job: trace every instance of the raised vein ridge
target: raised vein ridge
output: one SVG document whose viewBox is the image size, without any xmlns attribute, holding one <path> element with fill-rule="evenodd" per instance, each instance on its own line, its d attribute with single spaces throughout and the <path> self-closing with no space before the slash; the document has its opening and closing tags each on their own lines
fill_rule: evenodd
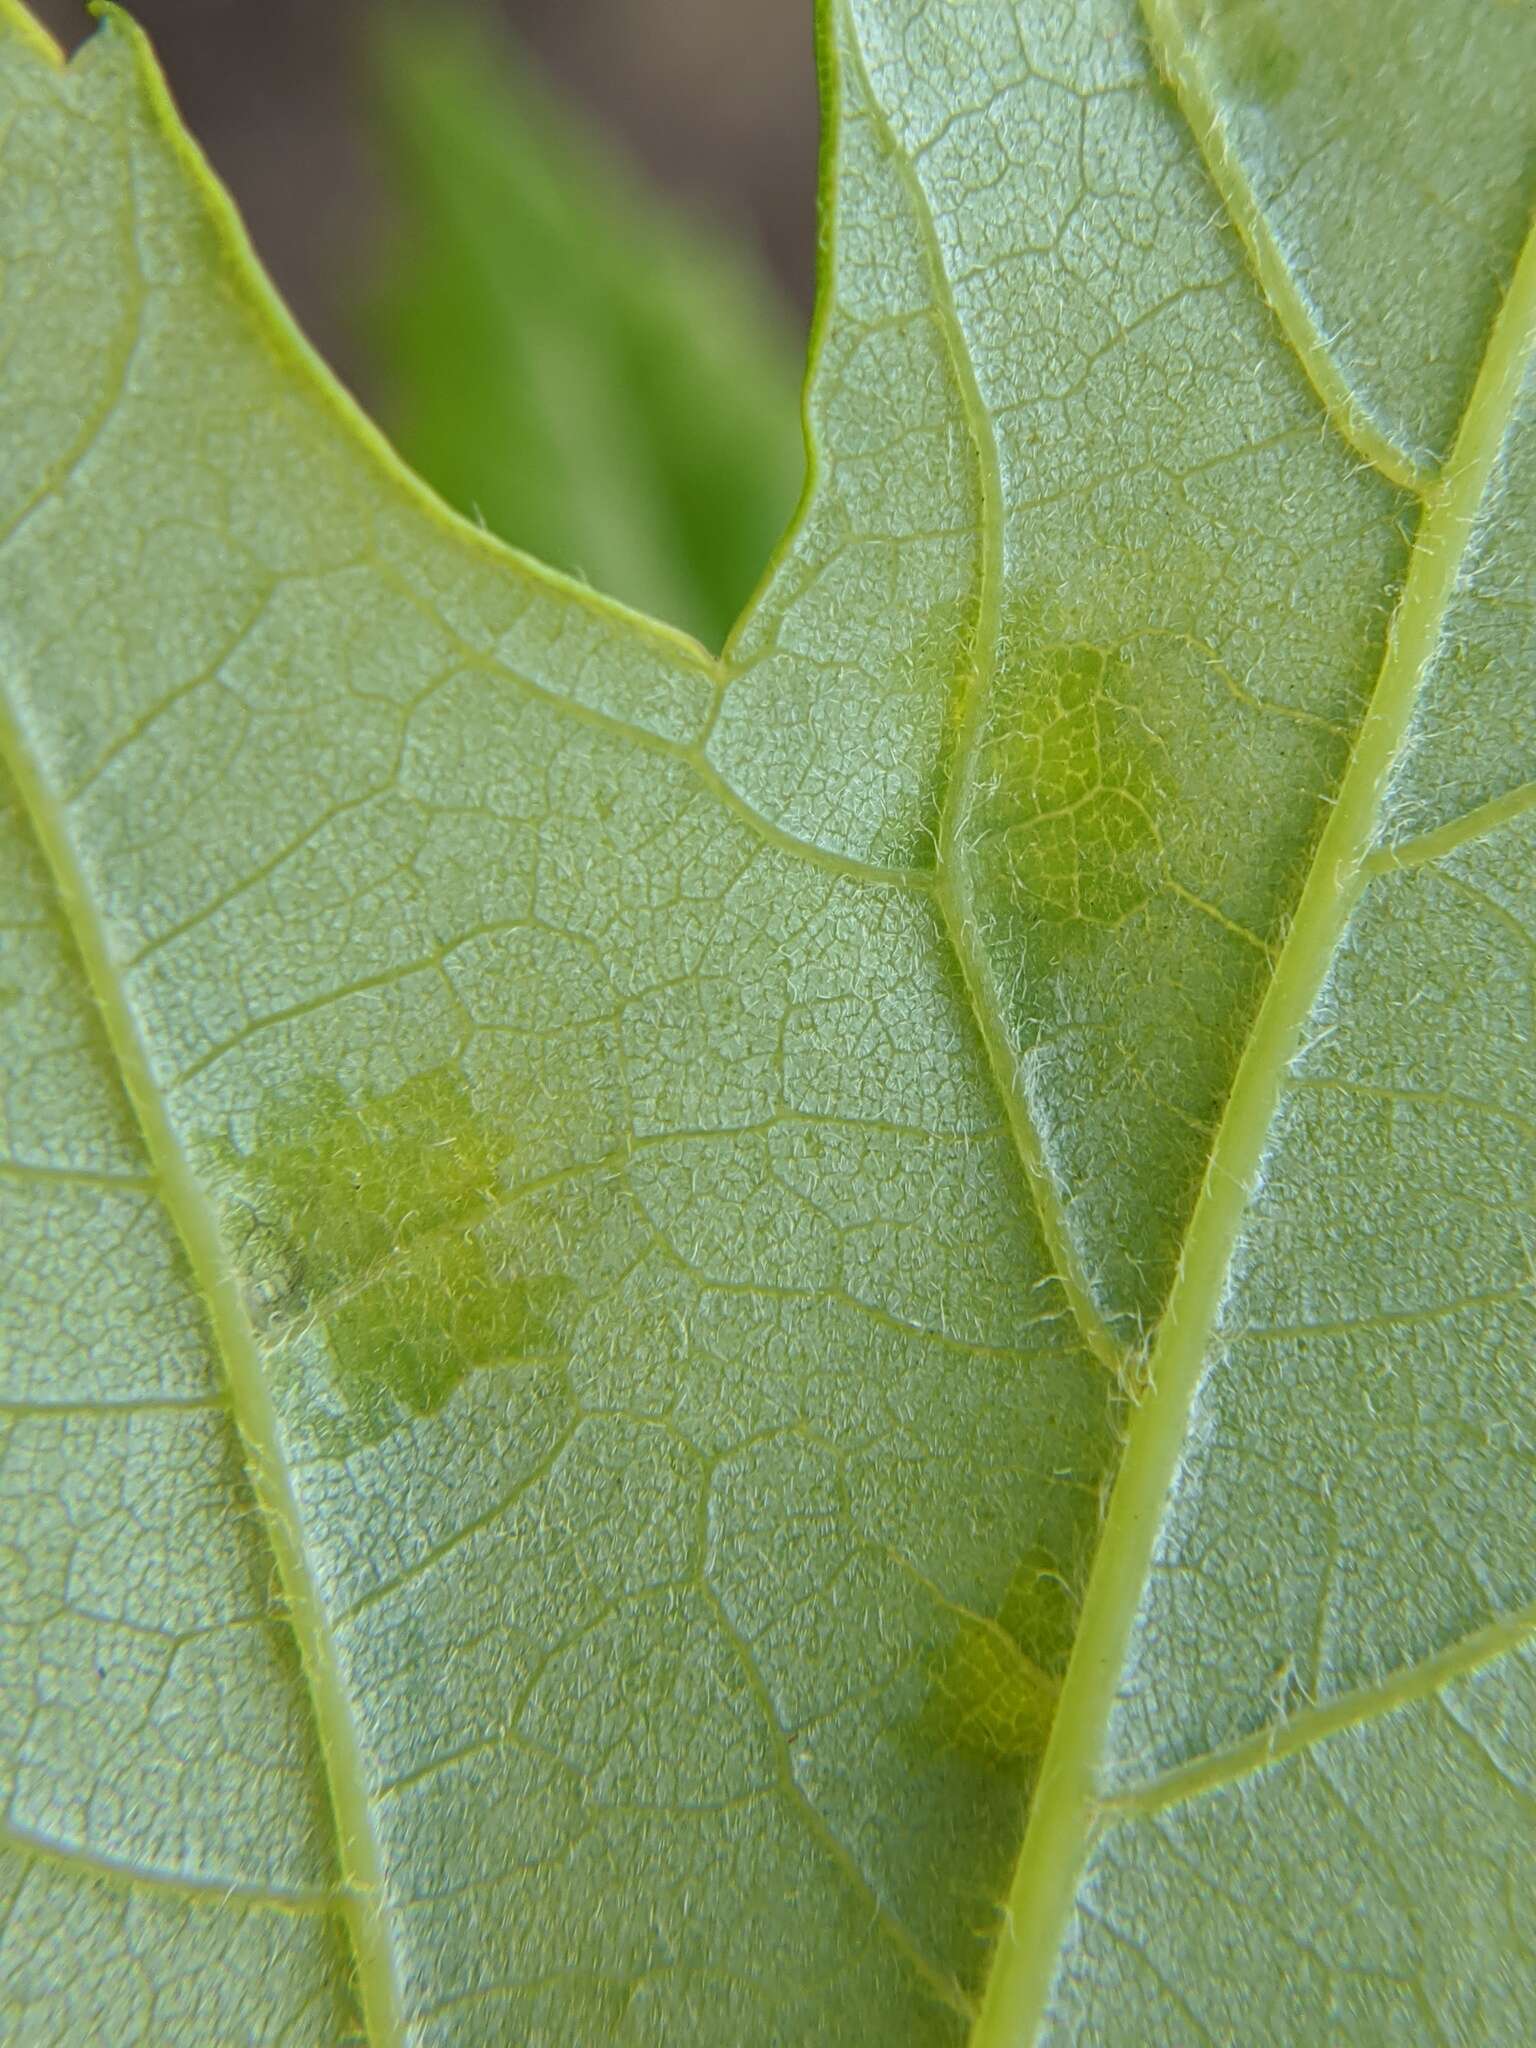
<svg viewBox="0 0 1536 2048">
<path fill-rule="evenodd" d="M 218 1347 L 255 1497 L 260 1505 L 307 1682 L 336 1825 L 348 1921 L 357 1957 L 359 1990 L 373 2048 L 403 2048 L 406 2032 L 395 1965 L 384 1919 L 382 1858 L 367 1793 L 361 1741 L 317 1582 L 311 1569 L 292 1479 L 283 1456 L 277 1417 L 241 1288 L 208 1199 L 196 1179 L 157 1084 L 133 1009 L 67 823 L 7 694 L 0 702 L 0 756 L 18 788 L 99 1012 L 169 1218 L 183 1245 Z"/>
<path fill-rule="evenodd" d="M 1207 72 L 1180 22 L 1176 0 L 1140 0 L 1151 53 L 1175 97 L 1233 226 L 1240 236 L 1261 289 L 1292 350 L 1338 433 L 1373 467 L 1394 484 L 1424 496 L 1435 482 L 1435 472 L 1392 437 L 1347 378 L 1319 321 L 1317 311 L 1295 277 L 1239 157 L 1228 141 L 1222 114 Z"/>
<path fill-rule="evenodd" d="M 1069 1233 L 1058 1190 L 1018 1076 L 1017 1061 L 1007 1039 L 991 973 L 977 939 L 977 923 L 967 865 L 957 842 L 972 792 L 980 732 L 996 658 L 1003 574 L 1002 480 L 996 441 L 955 304 L 928 202 L 916 172 L 886 118 L 864 66 L 853 22 L 844 15 L 851 64 L 871 119 L 906 191 L 924 251 L 933 299 L 974 450 L 982 503 L 980 577 L 971 669 L 966 681 L 954 761 L 939 826 L 935 894 L 1032 1196 L 1052 1268 L 1065 1293 L 1081 1337 L 1092 1354 L 1118 1378 L 1125 1367 L 1124 1350 L 1101 1316 Z"/>
<path fill-rule="evenodd" d="M 1373 874 L 1433 862 L 1465 845 L 1469 845 L 1528 814 L 1536 805 L 1536 782 L 1528 782 L 1499 797 L 1477 807 L 1431 831 L 1373 853 L 1367 865 Z"/>
<path fill-rule="evenodd" d="M 1423 512 L 1376 685 L 1224 1109 L 1148 1369 L 1147 1392 L 1134 1416 L 1108 1510 L 972 2048 L 1014 2048 L 1039 2038 L 1080 1875 L 1102 1808 L 1096 1780 L 1128 1648 L 1222 1304 L 1246 1208 L 1259 1175 L 1287 1073 L 1355 905 L 1371 877 L 1367 868 L 1385 790 L 1408 736 L 1424 675 L 1438 648 L 1443 624 L 1536 342 L 1536 235 L 1528 237 L 1471 393 L 1442 484 Z"/>
<path fill-rule="evenodd" d="M 1455 1683 L 1524 1648 L 1536 1635 L 1536 1601 L 1453 1642 L 1432 1655 L 1327 1702 L 1301 1710 L 1245 1739 L 1200 1757 L 1105 1801 L 1100 1811 L 1112 1820 L 1159 1812 L 1284 1761 L 1345 1730 L 1369 1724 L 1403 1708 L 1432 1699 Z"/>
<path fill-rule="evenodd" d="M 144 1865 L 61 1841 L 8 1820 L 0 1825 L 0 1843 L 23 1857 L 58 1866 L 86 1876 L 95 1881 L 201 1904 L 230 1905 L 299 1915 L 345 1913 L 349 1902 L 344 1895 L 322 1888 L 285 1889 L 254 1883 L 233 1882 L 224 1877 L 197 1877 Z"/>
</svg>

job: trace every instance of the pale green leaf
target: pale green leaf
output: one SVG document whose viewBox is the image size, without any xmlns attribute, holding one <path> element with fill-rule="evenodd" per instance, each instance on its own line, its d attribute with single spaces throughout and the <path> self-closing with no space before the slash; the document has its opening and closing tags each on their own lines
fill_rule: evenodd
<svg viewBox="0 0 1536 2048">
<path fill-rule="evenodd" d="M 66 69 L 0 0 L 0 668 L 11 804 L 4 814 L 5 1411 L 0 1996 L 9 2042 L 640 2043 L 1522 2044 L 1535 2032 L 1531 1448 L 1536 448 L 1531 9 L 1511 6 L 1047 4 L 870 0 L 822 14 L 830 175 L 806 510 L 722 659 L 502 550 L 424 493 L 337 394 L 275 307 L 136 35 L 116 13 Z M 1393 179 L 1411 144 L 1416 214 Z"/>
<path fill-rule="evenodd" d="M 801 465 L 794 357 L 785 313 L 743 254 L 642 189 L 636 168 L 614 160 L 536 78 L 507 41 L 452 15 L 393 21 L 377 32 L 371 73 L 383 156 L 403 223 L 379 257 L 362 328 L 382 423 L 402 453 L 455 506 L 528 551 L 719 646 L 792 512 Z"/>
</svg>

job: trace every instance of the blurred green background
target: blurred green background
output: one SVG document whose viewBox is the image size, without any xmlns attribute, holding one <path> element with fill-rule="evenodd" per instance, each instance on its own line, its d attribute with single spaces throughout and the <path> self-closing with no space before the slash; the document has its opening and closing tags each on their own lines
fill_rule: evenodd
<svg viewBox="0 0 1536 2048">
<path fill-rule="evenodd" d="M 185 117 L 240 205 L 261 255 L 304 328 L 409 459 L 452 504 L 520 547 L 719 646 L 792 511 L 802 475 L 797 392 L 812 288 L 817 113 L 808 0 L 265 0 L 129 0 L 152 37 Z M 33 9 L 68 48 L 91 29 L 82 0 L 32 0 Z"/>
</svg>

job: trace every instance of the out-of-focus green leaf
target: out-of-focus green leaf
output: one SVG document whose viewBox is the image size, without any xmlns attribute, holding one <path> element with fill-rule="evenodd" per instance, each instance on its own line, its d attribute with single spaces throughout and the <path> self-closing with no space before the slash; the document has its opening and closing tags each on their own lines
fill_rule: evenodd
<svg viewBox="0 0 1536 2048">
<path fill-rule="evenodd" d="M 383 423 L 411 463 L 451 502 L 518 546 L 719 645 L 791 512 L 802 465 L 797 398 L 799 369 L 786 312 L 742 253 L 644 188 L 634 169 L 614 159 L 502 43 L 465 18 L 394 22 L 375 51 L 376 101 L 385 155 L 406 224 L 375 285 L 362 325 L 374 357 Z"/>
</svg>

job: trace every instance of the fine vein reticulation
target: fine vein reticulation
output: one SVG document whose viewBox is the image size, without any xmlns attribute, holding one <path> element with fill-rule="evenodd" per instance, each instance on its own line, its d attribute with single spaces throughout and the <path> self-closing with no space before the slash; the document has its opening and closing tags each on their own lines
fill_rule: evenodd
<svg viewBox="0 0 1536 2048">
<path fill-rule="evenodd" d="M 139 85 L 197 206 L 122 181 L 133 260 L 101 391 L 24 500 L 8 552 L 89 489 L 157 346 L 156 297 L 212 261 L 211 350 L 235 279 L 237 368 L 254 306 L 263 348 L 324 415 L 322 436 L 359 444 L 386 480 L 333 573 L 358 617 L 398 605 L 384 662 L 350 626 L 327 640 L 307 551 L 242 585 L 208 651 L 80 755 L 46 616 L 18 666 L 0 746 L 137 1125 L 139 1156 L 16 1154 L 0 1175 L 20 1196 L 160 1201 L 208 1311 L 223 1384 L 23 1387 L 0 1410 L 17 1428 L 233 1417 L 301 1657 L 338 1851 L 340 1886 L 162 1867 L 69 1831 L 13 1816 L 3 1844 L 19 1857 L 185 1905 L 347 1919 L 367 2035 L 378 2047 L 520 2036 L 797 2039 L 876 2014 L 920 2041 L 1009 2048 L 1060 2037 L 1053 1994 L 1098 1847 L 1495 1670 L 1532 1644 L 1536 1608 L 1465 1624 L 1302 1707 L 1183 1748 L 1105 1782 L 1113 1722 L 1292 1074 L 1359 914 L 1528 828 L 1534 784 L 1478 784 L 1384 835 L 1384 806 L 1477 547 L 1536 342 L 1536 239 L 1523 248 L 1444 462 L 1424 461 L 1356 390 L 1266 214 L 1210 66 L 1174 0 L 1145 0 L 1145 30 L 1188 133 L 1108 36 L 1075 83 L 1049 41 L 982 7 L 924 53 L 925 8 L 821 8 L 830 150 L 874 226 L 829 261 L 810 406 L 817 487 L 723 659 L 547 576 L 428 511 L 278 323 L 138 44 Z M 1303 461 L 1338 462 L 1340 511 L 1294 562 L 1289 614 L 1333 548 L 1379 598 L 1382 562 L 1406 561 L 1391 621 L 1369 621 L 1361 690 L 1313 700 L 1272 669 L 1250 689 L 1242 650 L 1288 610 L 1248 612 L 1233 651 L 1208 630 L 1241 575 L 1207 559 L 1232 501 Z M 175 721 L 229 685 L 207 728 L 238 762 L 259 684 L 274 683 L 276 748 L 320 644 L 351 696 L 312 811 L 303 777 L 332 732 L 320 710 L 289 773 L 300 807 L 233 859 L 164 861 L 134 898 L 120 817 L 154 819 L 135 764 L 171 747 L 151 788 L 180 790 Z M 1024 364 L 987 330 L 996 275 L 1062 253 L 1066 277 L 1123 262 L 1168 136 L 1207 165 L 1181 222 L 1220 198 L 1245 255 L 1206 234 L 1187 279 L 1078 314 L 1093 345 Z M 1061 483 L 1062 445 L 1093 430 L 1097 365 L 1138 345 L 1186 391 L 1204 373 L 1205 321 L 1234 351 L 1283 355 L 1260 426 L 1171 447 L 1165 418 L 1119 473 Z M 1298 805 L 1252 835 L 1285 878 L 1209 877 L 1211 841 L 1175 814 L 1177 725 L 1244 719 L 1228 767 L 1278 731 Z M 1335 1288 L 1243 1333 L 1297 1345 L 1501 1307 L 1527 1286 L 1507 1276 L 1385 1308 Z M 1110 484 L 1172 550 L 1167 506 L 1203 508 L 1176 568 L 1202 595 L 1182 612 L 1142 563 L 1074 608 L 1068 567 L 1125 546 Z M 1530 1119 L 1446 1075 L 1359 1080 L 1350 1114 Z M 1101 1010 L 1146 996 L 1139 967 L 1073 981 L 1135 918 L 1158 919 L 1169 1038 Z M 282 468 L 217 417 L 172 474 L 193 494 L 224 459 L 212 529 L 242 484 Z M 1135 92 L 1153 138 L 1108 241 L 1092 241 L 1113 124 Z M 979 202 L 1008 136 L 1017 160 L 1065 163 L 1055 214 Z M 1154 1190 L 1127 1194 L 1049 1110 L 1053 1089 L 1099 1113 L 1126 1182 L 1151 1129 Z M 1016 31 L 1009 77 L 919 108 L 917 86 Z M 1238 50 L 1244 92 L 1284 98 L 1290 55 L 1275 39 Z M 293 926 L 292 960 L 228 964 L 274 908 Z M 1138 1263 L 1134 1202 L 1161 1199 L 1178 1230 Z M 1528 944 L 1484 874 L 1447 880 Z M 1411 547 L 1393 556 L 1399 490 L 1420 501 Z M 1051 556 L 1047 520 L 1067 503 L 1068 553 Z M 1068 421 L 1045 454 L 1029 412 Z M 956 174 L 976 220 L 943 208 Z"/>
</svg>

